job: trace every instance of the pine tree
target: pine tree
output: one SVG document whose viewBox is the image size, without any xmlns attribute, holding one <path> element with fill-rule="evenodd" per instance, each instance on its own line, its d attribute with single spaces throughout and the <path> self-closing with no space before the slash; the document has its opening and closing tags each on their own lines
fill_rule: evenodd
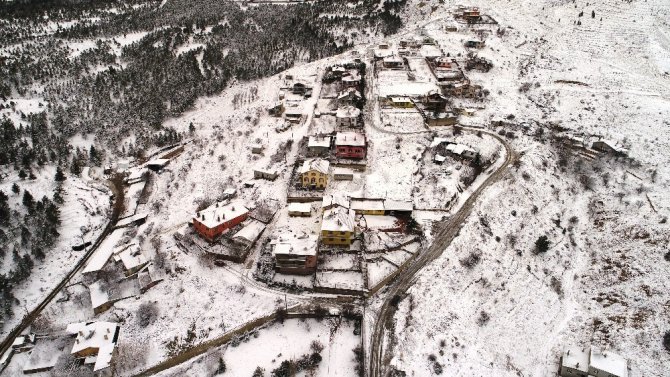
<svg viewBox="0 0 670 377">
<path fill-rule="evenodd" d="M 25 180 L 25 179 L 27 176 L 26 172 L 22 169 L 20 169 L 18 175 L 21 180 Z"/>
<path fill-rule="evenodd" d="M 10 208 L 8 202 L 8 196 L 2 191 L 0 191 L 0 225 L 6 226 L 9 225 L 10 221 Z"/>
<path fill-rule="evenodd" d="M 101 163 L 101 161 L 99 153 L 93 145 L 91 145 L 89 151 L 89 159 L 92 165 L 95 166 L 99 166 Z"/>
<path fill-rule="evenodd" d="M 15 182 L 12 186 L 12 192 L 16 194 L 17 194 L 20 192 L 20 188 L 19 187 Z"/>
<path fill-rule="evenodd" d="M 81 167 L 80 162 L 77 156 L 75 156 L 77 155 L 73 156 L 72 163 L 70 167 L 70 170 L 73 175 L 78 176 L 81 174 Z"/>
<path fill-rule="evenodd" d="M 37 177 L 35 175 L 31 170 L 29 173 L 29 179 L 32 180 L 36 180 Z"/>
<path fill-rule="evenodd" d="M 66 177 L 60 166 L 58 166 L 56 172 L 55 177 L 55 181 L 58 182 L 62 182 L 66 180 Z"/>
<path fill-rule="evenodd" d="M 23 205 L 27 207 L 29 210 L 34 208 L 34 199 L 32 195 L 28 190 L 24 190 L 24 194 L 22 200 Z"/>
</svg>

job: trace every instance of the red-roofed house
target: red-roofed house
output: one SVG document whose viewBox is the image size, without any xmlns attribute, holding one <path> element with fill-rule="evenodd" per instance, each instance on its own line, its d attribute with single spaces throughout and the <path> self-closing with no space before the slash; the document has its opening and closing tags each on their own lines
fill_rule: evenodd
<svg viewBox="0 0 670 377">
<path fill-rule="evenodd" d="M 241 201 L 237 200 L 224 205 L 223 203 L 217 203 L 197 213 L 193 220 L 193 225 L 195 229 L 202 237 L 211 242 L 217 238 L 225 231 L 239 224 L 248 218 L 249 211 Z"/>
<path fill-rule="evenodd" d="M 339 132 L 336 136 L 336 140 L 335 144 L 337 157 L 363 159 L 366 155 L 366 147 L 367 149 L 365 135 L 353 132 Z"/>
</svg>

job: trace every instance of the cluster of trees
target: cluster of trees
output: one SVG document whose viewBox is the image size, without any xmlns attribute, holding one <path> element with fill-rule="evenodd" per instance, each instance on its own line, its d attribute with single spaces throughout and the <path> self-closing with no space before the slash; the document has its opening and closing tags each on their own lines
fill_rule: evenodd
<svg viewBox="0 0 670 377">
<path fill-rule="evenodd" d="M 27 116 L 30 124 L 24 128 L 21 124 L 17 127 L 9 118 L 0 119 L 0 165 L 12 165 L 22 179 L 29 176 L 34 180 L 33 168 L 66 161 L 70 153 L 70 146 L 64 138 L 53 133 L 48 124 L 44 112 Z"/>
<path fill-rule="evenodd" d="M 24 190 L 22 198 L 23 211 L 12 210 L 9 203 L 9 196 L 0 190 L 0 263 L 5 258 L 11 249 L 13 268 L 6 274 L 0 274 L 0 297 L 2 297 L 2 306 L 0 313 L 0 323 L 13 315 L 12 307 L 16 301 L 12 291 L 15 286 L 29 277 L 34 264 L 33 257 L 40 261 L 44 259 L 48 250 L 52 247 L 58 238 L 59 234 L 58 230 L 61 223 L 59 206 L 53 201 L 60 197 L 58 190 L 54 195 L 56 199 L 52 200 L 45 196 L 40 200 L 36 200 L 28 190 Z"/>
<path fill-rule="evenodd" d="M 44 85 L 44 98 L 49 104 L 48 112 L 54 128 L 66 137 L 76 133 L 93 133 L 112 148 L 119 148 L 119 139 L 135 134 L 139 147 L 162 143 L 162 138 L 156 136 L 166 118 L 176 116 L 191 108 L 198 97 L 218 93 L 233 80 L 251 80 L 281 72 L 299 61 L 320 59 L 343 51 L 354 43 L 352 32 L 360 37 L 372 30 L 386 34 L 395 32 L 402 25 L 398 13 L 405 4 L 405 0 L 384 2 L 380 9 L 378 1 L 366 0 L 351 6 L 346 2 L 322 0 L 303 4 L 254 6 L 244 10 L 235 3 L 212 0 L 174 0 L 159 6 L 159 2 L 140 2 L 146 6 L 131 8 L 128 1 L 120 4 L 118 13 L 105 12 L 107 5 L 102 1 L 79 2 L 73 10 L 64 11 L 61 0 L 41 0 L 32 14 L 23 2 L 5 7 L 9 15 L 20 18 L 17 23 L 27 28 L 43 24 L 41 18 L 46 12 L 51 20 L 80 19 L 87 10 L 87 17 L 98 16 L 102 19 L 98 23 L 78 22 L 69 28 L 56 30 L 56 38 L 27 42 L 19 49 L 13 49 L 10 58 L 0 63 L 1 82 L 0 93 L 24 92 L 34 83 Z M 99 39 L 95 46 L 73 58 L 66 42 L 83 38 Z M 140 31 L 150 32 L 142 39 L 123 48 L 120 56 L 116 56 L 113 48 L 121 46 L 114 37 Z M 200 46 L 184 52 L 178 49 L 191 41 Z M 343 34 L 337 30 L 348 30 L 350 34 Z"/>
</svg>

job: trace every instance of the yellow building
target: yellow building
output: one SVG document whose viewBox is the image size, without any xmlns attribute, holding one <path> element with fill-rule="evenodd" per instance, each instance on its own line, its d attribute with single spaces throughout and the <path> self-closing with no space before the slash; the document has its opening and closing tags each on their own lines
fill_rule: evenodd
<svg viewBox="0 0 670 377">
<path fill-rule="evenodd" d="M 389 104 L 393 107 L 398 108 L 413 108 L 414 104 L 409 97 L 399 96 L 392 96 L 388 98 L 388 100 Z"/>
<path fill-rule="evenodd" d="M 328 177 L 329 161 L 318 158 L 316 159 L 310 159 L 305 161 L 298 172 L 300 175 L 300 181 L 303 188 L 317 189 L 321 190 L 325 189 L 328 183 Z"/>
<path fill-rule="evenodd" d="M 350 245 L 354 236 L 355 224 L 355 212 L 348 208 L 337 206 L 335 206 L 330 209 L 324 211 L 323 220 L 321 228 L 321 242 L 327 245 L 346 246 Z"/>
</svg>

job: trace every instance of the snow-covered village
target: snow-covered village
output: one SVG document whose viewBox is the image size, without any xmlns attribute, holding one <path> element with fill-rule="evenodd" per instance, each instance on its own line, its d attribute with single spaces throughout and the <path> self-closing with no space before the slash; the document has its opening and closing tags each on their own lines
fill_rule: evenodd
<svg viewBox="0 0 670 377">
<path fill-rule="evenodd" d="M 540 1 L 358 0 L 0 0 L 0 376 L 356 376 L 379 377 L 467 376 L 670 377 L 670 91 L 670 2 L 664 0 Z"/>
</svg>

